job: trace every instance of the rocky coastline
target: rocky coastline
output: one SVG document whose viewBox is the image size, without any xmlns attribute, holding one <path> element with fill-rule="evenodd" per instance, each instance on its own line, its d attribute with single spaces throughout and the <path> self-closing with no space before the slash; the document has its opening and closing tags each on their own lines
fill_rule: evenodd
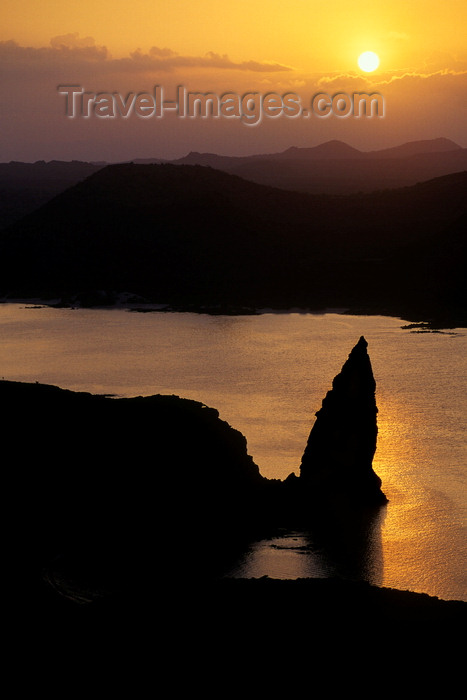
<svg viewBox="0 0 467 700">
<path fill-rule="evenodd" d="M 276 625 L 289 626 L 291 610 L 313 625 L 369 620 L 376 614 L 382 619 L 448 621 L 460 626 L 467 615 L 467 602 L 442 601 L 424 594 L 380 588 L 361 581 L 330 579 L 237 579 L 225 577 L 230 565 L 251 543 L 282 528 L 320 528 L 330 543 L 387 503 L 380 479 L 371 468 L 377 437 L 375 386 L 366 341 L 363 337 L 354 346 L 318 412 L 298 471 L 283 481 L 265 479 L 248 453 L 245 436 L 220 419 L 217 411 L 198 402 L 174 396 L 154 396 L 125 399 L 74 392 L 47 385 L 0 381 L 0 399 L 4 412 L 3 430 L 14 449 L 5 470 L 8 505 L 10 570 L 14 571 L 9 598 L 18 602 L 18 614 L 50 624 L 100 624 L 116 617 L 130 621 L 141 615 L 157 615 L 163 599 L 181 623 L 202 611 L 204 624 L 233 624 L 236 616 L 243 624 L 264 627 L 271 613 Z"/>
</svg>

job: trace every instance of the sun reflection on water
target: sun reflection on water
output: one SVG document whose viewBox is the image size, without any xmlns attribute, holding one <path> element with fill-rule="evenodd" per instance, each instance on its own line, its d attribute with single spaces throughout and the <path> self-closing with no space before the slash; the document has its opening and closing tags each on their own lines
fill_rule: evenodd
<svg viewBox="0 0 467 700">
<path fill-rule="evenodd" d="M 360 547 L 346 545 L 327 552 L 317 539 L 298 532 L 281 543 L 268 541 L 257 547 L 241 565 L 255 574 L 288 577 L 324 575 L 337 570 L 383 585 L 419 591 L 442 597 L 467 600 L 466 562 L 466 522 L 467 408 L 467 335 L 463 332 L 444 334 L 420 334 L 401 329 L 401 319 L 334 314 L 269 314 L 228 318 L 194 314 L 132 314 L 122 310 L 27 309 L 18 304 L 0 304 L 0 357 L 1 375 L 7 379 L 44 382 L 75 390 L 129 396 L 165 393 L 198 400 L 219 410 L 220 417 L 246 436 L 249 452 L 265 477 L 284 479 L 292 471 L 298 472 L 301 456 L 317 410 L 356 340 L 364 334 L 376 378 L 379 434 L 374 466 L 389 502 L 362 535 Z"/>
</svg>

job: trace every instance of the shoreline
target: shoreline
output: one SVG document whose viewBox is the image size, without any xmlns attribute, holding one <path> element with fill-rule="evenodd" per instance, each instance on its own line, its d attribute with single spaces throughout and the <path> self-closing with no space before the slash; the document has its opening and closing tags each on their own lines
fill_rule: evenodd
<svg viewBox="0 0 467 700">
<path fill-rule="evenodd" d="M 458 329 L 467 329 L 467 321 L 460 318 L 455 314 L 451 315 L 447 314 L 438 316 L 411 312 L 404 313 L 388 307 L 377 307 L 379 308 L 345 306 L 333 307 L 292 306 L 288 307 L 270 306 L 248 306 L 229 304 L 208 305 L 204 304 L 180 304 L 158 303 L 144 300 L 134 299 L 132 295 L 122 295 L 110 303 L 83 303 L 78 298 L 74 301 L 66 301 L 58 297 L 53 298 L 33 297 L 14 297 L 3 296 L 0 300 L 0 304 L 21 304 L 26 305 L 30 308 L 44 308 L 78 310 L 87 309 L 108 311 L 115 310 L 122 310 L 134 313 L 189 313 L 213 316 L 255 316 L 267 314 L 282 315 L 292 314 L 309 315 L 320 315 L 331 314 L 359 316 L 381 316 L 399 319 L 403 324 L 402 328 L 416 332 L 440 332 Z"/>
<path fill-rule="evenodd" d="M 166 580 L 162 577 L 153 583 L 168 606 L 179 616 L 181 625 L 201 616 L 203 625 L 221 625 L 225 633 L 239 621 L 246 626 L 261 628 L 266 624 L 274 625 L 276 629 L 282 626 L 326 625 L 332 622 L 342 624 L 350 621 L 371 622 L 377 617 L 382 622 L 450 622 L 463 629 L 467 618 L 467 601 L 449 600 L 408 590 L 376 586 L 365 581 L 345 580 L 337 577 L 323 578 L 276 579 L 265 576 L 260 578 L 234 578 L 224 577 L 209 579 L 182 576 L 174 580 Z M 159 602 L 154 598 L 150 581 L 146 585 L 97 596 L 92 601 L 74 600 L 62 594 L 44 581 L 34 597 L 32 612 L 46 617 L 49 622 L 85 621 L 90 625 L 103 623 L 108 619 L 117 619 L 121 622 L 133 620 L 139 614 L 150 616 L 159 612 Z"/>
</svg>

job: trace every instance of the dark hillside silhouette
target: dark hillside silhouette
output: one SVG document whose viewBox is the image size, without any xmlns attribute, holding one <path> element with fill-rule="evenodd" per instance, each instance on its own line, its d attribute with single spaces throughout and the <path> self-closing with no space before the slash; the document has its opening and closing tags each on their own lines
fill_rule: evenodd
<svg viewBox="0 0 467 700">
<path fill-rule="evenodd" d="M 171 161 L 157 157 L 135 158 L 134 164 L 157 164 L 166 163 L 207 166 L 243 177 L 251 181 L 288 190 L 313 193 L 342 194 L 365 192 L 411 185 L 440 176 L 467 169 L 467 151 L 447 138 L 409 142 L 394 147 L 371 151 L 361 151 L 343 142 L 335 140 L 310 147 L 290 147 L 282 152 L 244 156 L 233 156 L 193 152 Z M 12 161 L 8 163 L 0 163 L 0 229 L 11 224 L 94 172 L 109 164 L 104 162 L 57 161 L 26 163 Z"/>
<path fill-rule="evenodd" d="M 38 208 L 64 190 L 82 180 L 105 165 L 105 163 L 92 163 L 77 161 L 66 162 L 62 161 L 38 161 L 33 163 L 13 162 L 0 163 L 0 229 L 10 224 Z"/>
<path fill-rule="evenodd" d="M 440 320 L 444 323 L 465 324 L 465 297 L 464 252 L 467 172 L 456 173 L 410 187 L 358 195 L 340 196 L 299 194 L 258 185 L 220 171 L 201 166 L 149 165 L 108 165 L 0 233 L 0 293 L 12 297 L 58 297 L 65 303 L 112 303 L 117 293 L 128 292 L 154 302 L 187 309 L 219 309 L 245 307 L 309 308 L 342 307 L 357 311 L 389 313 L 419 320 Z"/>
</svg>

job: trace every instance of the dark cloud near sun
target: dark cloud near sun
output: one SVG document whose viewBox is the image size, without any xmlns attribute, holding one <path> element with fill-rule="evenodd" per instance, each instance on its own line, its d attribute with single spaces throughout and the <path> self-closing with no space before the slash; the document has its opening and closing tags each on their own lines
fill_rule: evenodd
<svg viewBox="0 0 467 700">
<path fill-rule="evenodd" d="M 39 72 L 45 67 L 60 66 L 72 64 L 81 65 L 99 62 L 104 63 L 108 58 L 108 50 L 104 47 L 96 46 L 89 36 L 82 44 L 70 40 L 75 35 L 66 35 L 51 40 L 51 45 L 47 47 L 24 47 L 12 40 L 0 42 L 0 60 L 2 64 L 4 73 L 30 70 Z"/>
<path fill-rule="evenodd" d="M 148 53 L 144 53 L 139 49 L 131 53 L 129 58 L 117 59 L 114 63 L 120 69 L 132 69 L 136 67 L 151 70 L 171 71 L 180 68 L 200 67 L 260 72 L 279 72 L 293 70 L 289 67 L 278 63 L 259 62 L 254 60 L 235 62 L 225 54 L 221 55 L 211 51 L 202 56 L 188 56 L 180 55 L 167 48 L 152 47 Z"/>
<path fill-rule="evenodd" d="M 367 89 L 376 90 L 383 90 L 398 83 L 401 87 L 408 85 L 412 87 L 415 83 L 419 85 L 425 84 L 425 88 L 431 83 L 445 82 L 451 86 L 456 83 L 465 87 L 465 82 L 467 78 L 467 65 L 464 69 L 452 70 L 447 69 L 430 71 L 421 70 L 415 71 L 395 71 L 383 73 L 369 74 L 364 76 L 356 72 L 340 73 L 321 76 L 314 81 L 317 88 L 326 92 L 345 89 L 347 91 Z"/>
<path fill-rule="evenodd" d="M 91 64 L 104 73 L 122 72 L 141 73 L 154 71 L 171 72 L 181 69 L 199 68 L 256 72 L 256 73 L 283 72 L 293 70 L 288 66 L 277 63 L 252 60 L 242 61 L 234 61 L 227 55 L 222 55 L 209 51 L 203 56 L 180 55 L 169 48 L 152 47 L 145 54 L 141 49 L 137 49 L 128 56 L 121 58 L 113 58 L 105 46 L 98 46 L 92 37 L 81 37 L 76 33 L 52 37 L 49 47 L 24 47 L 13 41 L 0 42 L 0 59 L 7 70 L 18 70 L 25 67 L 39 71 L 41 67 L 54 66 L 59 67 L 73 64 L 78 68 Z"/>
<path fill-rule="evenodd" d="M 52 48 L 56 49 L 67 48 L 87 48 L 95 46 L 95 41 L 93 37 L 86 37 L 80 38 L 77 32 L 54 37 L 50 40 L 50 44 Z"/>
</svg>

